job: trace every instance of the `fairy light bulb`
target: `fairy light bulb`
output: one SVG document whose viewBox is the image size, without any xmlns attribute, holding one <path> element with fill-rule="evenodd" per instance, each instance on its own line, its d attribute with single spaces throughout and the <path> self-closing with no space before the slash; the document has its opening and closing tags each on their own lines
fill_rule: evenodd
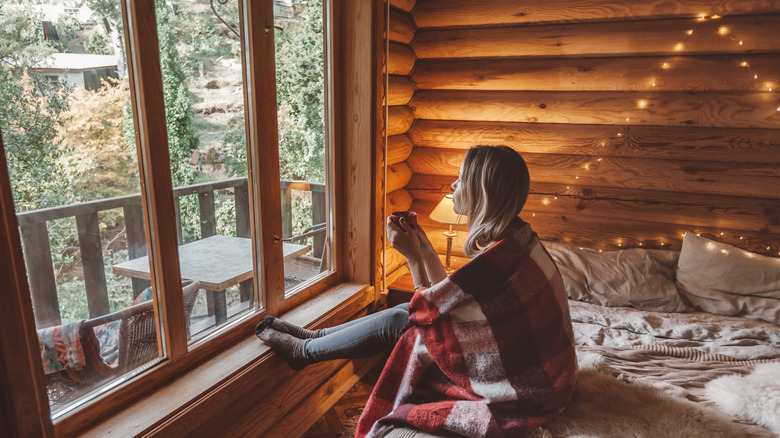
<svg viewBox="0 0 780 438">
<path fill-rule="evenodd" d="M 692 35 L 694 31 L 693 29 L 689 29 L 687 32 L 688 35 Z"/>
<path fill-rule="evenodd" d="M 643 109 L 647 107 L 647 101 L 645 100 L 640 100 L 637 102 L 637 106 L 641 109 Z"/>
<path fill-rule="evenodd" d="M 728 34 L 728 28 L 725 26 L 720 26 L 718 30 L 718 32 L 720 35 L 724 35 Z"/>
<path fill-rule="evenodd" d="M 740 64 L 740 66 L 745 67 L 749 67 L 749 65 L 747 61 L 742 61 Z"/>
<path fill-rule="evenodd" d="M 674 46 L 674 50 L 680 52 L 678 51 L 682 51 L 684 48 L 684 47 L 683 43 L 678 43 Z"/>
<path fill-rule="evenodd" d="M 740 46 L 743 45 L 743 41 L 741 39 L 738 43 Z"/>
<path fill-rule="evenodd" d="M 662 65 L 663 70 L 664 69 L 668 69 L 669 67 L 669 66 L 668 62 L 664 62 Z"/>
</svg>

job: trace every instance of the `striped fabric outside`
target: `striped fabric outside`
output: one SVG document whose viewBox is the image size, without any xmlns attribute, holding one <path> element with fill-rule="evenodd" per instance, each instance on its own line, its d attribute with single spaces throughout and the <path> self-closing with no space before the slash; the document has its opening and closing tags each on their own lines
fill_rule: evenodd
<svg viewBox="0 0 780 438">
<path fill-rule="evenodd" d="M 566 296 L 561 277 L 555 265 L 528 224 L 522 224 L 516 232 L 490 247 L 443 281 L 432 287 L 418 290 L 410 302 L 410 329 L 405 332 L 394 349 L 375 387 L 358 425 L 356 437 L 378 437 L 393 424 L 403 423 L 428 433 L 480 437 L 514 437 L 526 434 L 558 415 L 569 400 L 574 387 L 576 359 Z"/>
</svg>

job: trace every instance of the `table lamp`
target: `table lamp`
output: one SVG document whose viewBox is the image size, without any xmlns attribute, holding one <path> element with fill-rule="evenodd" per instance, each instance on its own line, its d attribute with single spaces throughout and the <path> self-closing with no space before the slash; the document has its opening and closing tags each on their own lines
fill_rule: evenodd
<svg viewBox="0 0 780 438">
<path fill-rule="evenodd" d="M 462 223 L 467 223 L 467 217 L 459 214 L 454 211 L 454 203 L 452 194 L 448 194 L 442 199 L 430 214 L 430 219 L 436 222 L 449 225 L 449 231 L 443 233 L 447 238 L 447 249 L 445 261 L 445 270 L 447 274 L 451 274 L 452 270 L 450 265 L 452 245 L 452 238 L 457 235 L 457 230 L 453 233 L 453 225 L 458 225 Z"/>
</svg>

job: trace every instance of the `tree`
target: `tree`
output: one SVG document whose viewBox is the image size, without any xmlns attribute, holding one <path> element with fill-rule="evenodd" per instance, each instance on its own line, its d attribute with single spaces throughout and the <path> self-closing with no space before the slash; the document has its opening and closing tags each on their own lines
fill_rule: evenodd
<svg viewBox="0 0 780 438">
<path fill-rule="evenodd" d="M 0 109 L 0 127 L 2 131 L 16 208 L 18 212 L 49 207 L 66 203 L 69 198 L 66 179 L 60 177 L 62 170 L 58 163 L 63 153 L 55 141 L 60 122 L 60 114 L 68 108 L 65 93 L 61 90 L 47 89 L 46 95 L 39 93 L 33 86 L 29 77 L 24 73 L 15 75 L 0 64 Z"/>
<path fill-rule="evenodd" d="M 41 23 L 44 15 L 30 5 L 11 5 L 0 2 L 0 63 L 19 71 L 37 65 L 48 56 L 57 51 L 54 41 L 44 39 Z"/>
<path fill-rule="evenodd" d="M 69 108 L 61 113 L 61 122 L 56 140 L 63 150 L 63 155 L 60 159 L 60 166 L 66 174 L 66 179 L 72 182 L 72 192 L 77 202 L 113 197 L 137 192 L 139 185 L 135 144 L 128 142 L 124 135 L 125 111 L 129 98 L 129 90 L 127 82 L 109 81 L 98 91 L 92 91 L 81 88 L 74 89 L 70 97 Z"/>
<path fill-rule="evenodd" d="M 113 52 L 117 56 L 118 64 L 118 73 L 120 78 L 126 78 L 126 60 L 124 36 L 122 32 L 123 28 L 123 22 L 120 2 L 116 0 L 85 0 L 85 5 L 95 13 L 95 15 L 101 19 L 111 39 Z"/>
<path fill-rule="evenodd" d="M 296 6 L 299 19 L 284 22 L 284 31 L 276 33 L 276 73 L 279 122 L 280 163 L 283 178 L 302 179 L 317 182 L 324 182 L 325 158 L 324 133 L 324 62 L 322 16 L 323 9 L 322 0 L 312 0 L 300 6 Z"/>
</svg>

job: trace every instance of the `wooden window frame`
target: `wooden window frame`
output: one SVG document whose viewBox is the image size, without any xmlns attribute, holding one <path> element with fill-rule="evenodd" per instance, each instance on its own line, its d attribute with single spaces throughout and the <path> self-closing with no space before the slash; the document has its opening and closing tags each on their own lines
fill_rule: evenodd
<svg viewBox="0 0 780 438">
<path fill-rule="evenodd" d="M 5 312 L 14 312 L 16 318 L 0 318 L 2 401 L 0 408 L 0 429 L 12 431 L 12 436 L 69 436 L 92 430 L 130 431 L 120 414 L 132 404 L 153 411 L 161 390 L 177 385 L 192 387 L 191 375 L 203 364 L 233 364 L 234 372 L 213 377 L 202 393 L 162 413 L 156 424 L 148 425 L 151 431 L 214 394 L 213 387 L 225 387 L 244 369 L 262 367 L 273 355 L 267 347 L 257 348 L 252 329 L 267 311 L 289 315 L 300 324 L 315 327 L 348 317 L 377 302 L 380 296 L 381 258 L 376 256 L 376 243 L 381 237 L 381 198 L 377 192 L 382 147 L 379 126 L 382 113 L 382 29 L 375 24 L 383 17 L 381 0 L 327 0 L 333 51 L 328 58 L 334 80 L 326 112 L 332 115 L 331 177 L 332 191 L 333 272 L 287 300 L 280 300 L 278 294 L 268 294 L 264 309 L 229 324 L 219 337 L 188 351 L 179 273 L 174 204 L 164 117 L 153 117 L 164 112 L 153 0 L 122 0 L 128 49 L 136 133 L 139 145 L 147 239 L 150 257 L 153 261 L 152 282 L 160 292 L 155 312 L 164 326 L 158 344 L 168 357 L 151 370 L 121 383 L 74 410 L 52 421 L 39 354 L 32 309 L 2 140 L 0 132 L 0 215 L 1 273 L 13 280 L 11 290 L 2 296 Z M 245 27 L 249 64 L 248 124 L 264 124 L 266 115 L 256 106 L 272 89 L 275 103 L 275 80 L 270 86 L 259 79 L 271 69 L 260 61 L 274 41 L 266 37 L 265 26 L 250 25 L 261 22 L 274 24 L 271 0 L 241 0 L 248 22 Z M 255 277 L 255 293 L 259 296 L 258 279 L 266 291 L 284 291 L 283 277 L 266 275 L 282 263 L 281 246 L 274 247 L 274 240 L 258 238 L 281 231 L 281 213 L 252 218 L 252 230 L 260 248 L 254 262 L 261 274 Z M 278 208 L 281 198 L 259 194 L 256 189 L 272 181 L 278 185 L 278 173 L 263 171 L 272 165 L 261 165 L 258 172 L 249 171 L 251 209 Z M 251 161 L 262 155 L 271 163 L 266 153 L 273 148 L 278 162 L 278 148 L 270 133 L 250 129 Z M 243 356 L 243 362 L 235 364 L 236 354 Z M 139 57 L 132 45 L 143 48 Z M 278 257 L 257 257 L 277 252 Z"/>
</svg>

